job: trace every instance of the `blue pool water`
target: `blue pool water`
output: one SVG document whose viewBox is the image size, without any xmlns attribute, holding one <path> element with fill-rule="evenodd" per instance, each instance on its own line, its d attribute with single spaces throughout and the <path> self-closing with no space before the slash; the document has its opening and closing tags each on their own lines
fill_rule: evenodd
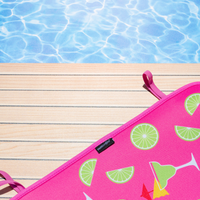
<svg viewBox="0 0 200 200">
<path fill-rule="evenodd" d="M 47 63 L 178 63 L 200 63 L 200 0 L 94 0 L 0 0 L 0 62 Z"/>
</svg>

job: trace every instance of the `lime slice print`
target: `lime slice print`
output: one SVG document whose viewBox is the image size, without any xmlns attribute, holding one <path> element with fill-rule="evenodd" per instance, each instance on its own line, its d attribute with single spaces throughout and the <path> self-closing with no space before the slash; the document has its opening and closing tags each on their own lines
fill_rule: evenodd
<svg viewBox="0 0 200 200">
<path fill-rule="evenodd" d="M 153 125 L 146 123 L 142 123 L 140 124 L 139 124 L 132 129 L 130 136 L 132 142 L 134 146 L 142 150 L 148 150 L 154 147 L 157 143 L 159 139 L 159 134 L 157 130 Z"/>
<path fill-rule="evenodd" d="M 97 160 L 98 159 L 90 159 L 86 161 L 81 165 L 81 166 L 79 170 L 79 176 L 81 180 L 85 185 L 90 186 L 91 184 L 94 172 Z"/>
<path fill-rule="evenodd" d="M 187 97 L 185 101 L 185 108 L 187 112 L 191 115 L 193 115 L 193 114 L 199 105 L 200 103 L 200 93 L 197 93 L 193 94 Z"/>
<path fill-rule="evenodd" d="M 175 131 L 178 136 L 182 139 L 186 141 L 192 141 L 197 140 L 200 136 L 200 129 L 187 127 L 181 126 L 175 126 Z"/>
<path fill-rule="evenodd" d="M 134 166 L 129 167 L 120 169 L 107 172 L 106 173 L 107 177 L 113 182 L 118 184 L 122 184 L 127 182 L 133 177 L 134 171 Z"/>
</svg>

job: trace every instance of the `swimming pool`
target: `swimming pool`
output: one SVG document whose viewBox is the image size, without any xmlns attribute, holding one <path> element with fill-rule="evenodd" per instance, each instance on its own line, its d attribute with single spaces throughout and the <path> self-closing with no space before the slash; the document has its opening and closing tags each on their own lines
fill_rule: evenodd
<svg viewBox="0 0 200 200">
<path fill-rule="evenodd" d="M 160 0 L 28 0 L 0 0 L 0 62 L 31 63 L 132 63 L 200 63 L 200 0 L 170 0 L 166 1 Z"/>
</svg>

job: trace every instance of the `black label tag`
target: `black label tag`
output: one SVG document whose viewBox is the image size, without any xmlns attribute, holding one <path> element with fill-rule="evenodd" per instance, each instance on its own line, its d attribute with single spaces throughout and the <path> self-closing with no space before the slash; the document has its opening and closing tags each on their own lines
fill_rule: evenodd
<svg viewBox="0 0 200 200">
<path fill-rule="evenodd" d="M 102 152 L 115 143 L 113 139 L 111 138 L 107 140 L 95 148 L 99 154 L 100 153 Z"/>
</svg>

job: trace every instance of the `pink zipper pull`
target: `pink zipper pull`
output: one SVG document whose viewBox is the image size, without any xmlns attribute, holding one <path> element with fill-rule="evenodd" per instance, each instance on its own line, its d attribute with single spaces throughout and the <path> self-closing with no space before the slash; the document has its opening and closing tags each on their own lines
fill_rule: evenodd
<svg viewBox="0 0 200 200">
<path fill-rule="evenodd" d="M 148 70 L 144 72 L 143 75 L 143 79 L 148 90 L 156 97 L 160 100 L 161 99 L 167 96 L 162 92 L 162 91 L 157 88 L 153 81 L 153 77 L 152 73 Z"/>
</svg>

